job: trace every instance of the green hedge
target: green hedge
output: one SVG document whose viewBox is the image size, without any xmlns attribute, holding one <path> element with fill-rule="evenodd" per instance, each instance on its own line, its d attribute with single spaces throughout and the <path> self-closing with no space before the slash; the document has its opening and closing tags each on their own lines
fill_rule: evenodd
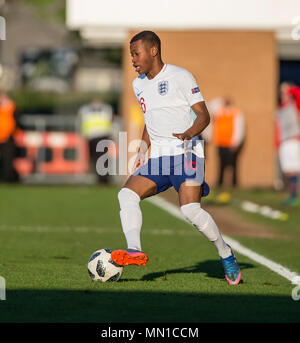
<svg viewBox="0 0 300 343">
<path fill-rule="evenodd" d="M 91 101 L 96 96 L 101 96 L 104 101 L 112 105 L 115 113 L 118 113 L 119 101 L 119 94 L 113 93 L 107 93 L 103 94 L 95 93 L 74 93 L 76 92 L 62 94 L 43 92 L 39 92 L 32 90 L 17 90 L 9 92 L 10 97 L 15 101 L 18 113 L 23 114 L 76 114 L 80 106 Z"/>
</svg>

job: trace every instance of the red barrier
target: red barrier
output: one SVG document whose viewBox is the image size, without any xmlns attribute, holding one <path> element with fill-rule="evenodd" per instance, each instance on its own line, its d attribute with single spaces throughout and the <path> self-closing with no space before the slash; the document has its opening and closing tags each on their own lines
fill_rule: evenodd
<svg viewBox="0 0 300 343">
<path fill-rule="evenodd" d="M 24 176 L 34 172 L 46 174 L 69 174 L 86 173 L 89 169 L 89 157 L 88 144 L 81 136 L 76 133 L 64 132 L 47 132 L 25 131 L 19 131 L 14 135 L 15 142 L 17 147 L 25 149 L 25 157 L 19 157 L 14 159 L 14 165 L 19 175 Z M 50 149 L 52 157 L 50 161 L 40 160 L 38 157 L 40 149 Z M 68 149 L 74 149 L 75 160 L 70 160 L 65 155 Z"/>
</svg>

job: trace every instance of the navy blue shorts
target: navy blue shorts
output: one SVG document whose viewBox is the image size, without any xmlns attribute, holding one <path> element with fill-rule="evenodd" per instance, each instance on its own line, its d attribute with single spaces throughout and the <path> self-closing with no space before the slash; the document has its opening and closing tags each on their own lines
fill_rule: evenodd
<svg viewBox="0 0 300 343">
<path fill-rule="evenodd" d="M 202 196 L 204 197 L 208 195 L 210 190 L 208 185 L 204 180 L 205 165 L 204 158 L 200 158 L 193 153 L 189 152 L 186 157 L 184 154 L 172 156 L 162 156 L 155 158 L 149 158 L 146 164 L 142 166 L 133 173 L 133 175 L 141 175 L 155 182 L 157 186 L 157 194 L 164 191 L 173 186 L 178 193 L 179 188 L 182 183 L 189 180 L 193 180 L 193 185 L 197 184 L 203 186 Z"/>
</svg>

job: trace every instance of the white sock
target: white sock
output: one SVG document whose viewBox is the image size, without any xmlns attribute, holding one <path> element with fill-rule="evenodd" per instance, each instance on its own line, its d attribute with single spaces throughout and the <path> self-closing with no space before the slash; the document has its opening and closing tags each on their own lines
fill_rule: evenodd
<svg viewBox="0 0 300 343">
<path fill-rule="evenodd" d="M 210 214 L 206 211 L 202 209 L 200 203 L 190 203 L 185 205 L 181 206 L 181 210 L 185 218 L 192 224 L 196 227 L 198 231 L 208 238 L 210 241 L 214 243 L 218 251 L 218 253 L 221 258 L 225 258 L 231 255 L 231 250 L 223 239 L 221 234 L 216 224 Z"/>
<path fill-rule="evenodd" d="M 142 225 L 142 213 L 139 206 L 140 198 L 137 193 L 128 188 L 123 188 L 119 191 L 118 196 L 120 207 L 120 217 L 123 230 L 126 238 L 128 250 L 129 249 L 143 250 L 141 248 L 140 234 Z"/>
</svg>

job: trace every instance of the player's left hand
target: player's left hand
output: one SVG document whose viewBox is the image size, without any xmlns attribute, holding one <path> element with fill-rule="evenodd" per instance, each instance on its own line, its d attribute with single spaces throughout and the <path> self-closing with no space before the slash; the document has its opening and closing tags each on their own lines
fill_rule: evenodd
<svg viewBox="0 0 300 343">
<path fill-rule="evenodd" d="M 184 144 L 184 154 L 186 157 L 187 153 L 187 147 L 190 139 L 191 139 L 190 135 L 187 131 L 183 133 L 173 133 L 172 135 L 178 138 L 178 139 L 183 140 Z"/>
</svg>

